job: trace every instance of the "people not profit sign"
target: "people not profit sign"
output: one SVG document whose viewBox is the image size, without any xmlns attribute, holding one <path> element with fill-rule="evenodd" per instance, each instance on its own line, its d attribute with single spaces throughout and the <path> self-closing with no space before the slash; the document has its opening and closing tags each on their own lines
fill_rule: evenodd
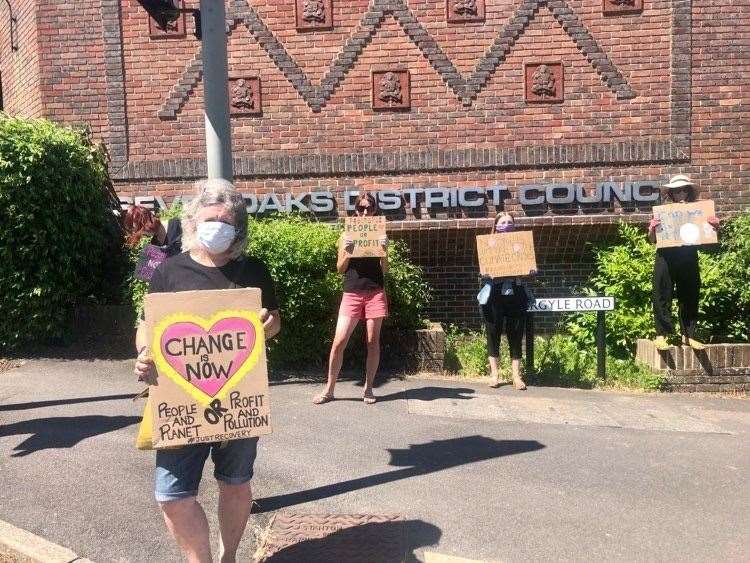
<svg viewBox="0 0 750 563">
<path fill-rule="evenodd" d="M 135 269 L 135 277 L 143 281 L 150 281 L 154 272 L 159 265 L 167 259 L 167 253 L 162 248 L 148 243 L 142 250 L 139 256 L 138 262 Z"/>
<path fill-rule="evenodd" d="M 347 217 L 345 221 L 344 234 L 345 240 L 354 240 L 353 257 L 380 257 L 385 256 L 385 251 L 380 241 L 386 237 L 386 220 L 384 216 L 362 217 L 356 216 L 354 217 Z"/>
<path fill-rule="evenodd" d="M 151 353 L 157 367 L 158 383 L 150 388 L 150 400 L 152 411 L 152 439 L 154 448 L 240 439 L 271 433 L 264 331 L 259 314 L 261 307 L 261 292 L 258 288 L 237 289 L 148 294 L 145 301 L 145 317 L 151 340 Z"/>
<path fill-rule="evenodd" d="M 717 231 L 706 221 L 715 215 L 715 208 L 713 200 L 705 200 L 700 202 L 670 204 L 653 207 L 654 217 L 662 221 L 656 231 L 656 244 L 657 248 L 700 245 L 717 243 Z"/>
<path fill-rule="evenodd" d="M 495 278 L 500 277 L 525 276 L 537 270 L 533 236 L 533 231 L 515 231 L 507 233 L 501 233 L 477 236 L 476 240 L 480 272 L 483 275 Z"/>
</svg>

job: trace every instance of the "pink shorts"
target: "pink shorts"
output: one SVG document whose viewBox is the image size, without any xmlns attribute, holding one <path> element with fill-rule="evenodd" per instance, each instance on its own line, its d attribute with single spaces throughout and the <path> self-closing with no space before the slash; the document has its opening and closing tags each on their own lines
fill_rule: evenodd
<svg viewBox="0 0 750 563">
<path fill-rule="evenodd" d="M 386 295 L 383 289 L 352 292 L 344 292 L 339 311 L 339 316 L 357 319 L 373 319 L 388 317 L 388 304 Z"/>
</svg>

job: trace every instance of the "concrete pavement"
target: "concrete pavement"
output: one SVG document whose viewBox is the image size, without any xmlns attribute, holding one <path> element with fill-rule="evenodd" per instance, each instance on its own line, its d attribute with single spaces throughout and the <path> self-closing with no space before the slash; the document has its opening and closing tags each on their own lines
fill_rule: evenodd
<svg viewBox="0 0 750 563">
<path fill-rule="evenodd" d="M 256 539 L 275 510 L 323 513 L 401 514 L 405 519 L 410 550 L 421 561 L 427 551 L 479 560 L 740 561 L 749 557 L 750 455 L 750 401 L 703 396 L 626 394 L 538 388 L 521 393 L 507 387 L 496 390 L 465 382 L 412 379 L 390 381 L 377 388 L 381 401 L 369 407 L 361 403 L 361 386 L 343 381 L 336 393 L 341 400 L 317 407 L 309 401 L 319 386 L 302 383 L 279 383 L 271 391 L 275 433 L 261 441 L 253 488 L 258 502 L 242 547 L 241 560 L 250 560 Z M 143 404 L 128 398 L 141 388 L 132 380 L 130 362 L 35 360 L 0 376 L 0 518 L 69 548 L 92 561 L 179 561 L 152 497 L 153 452 L 136 451 L 132 445 Z M 214 531 L 216 488 L 208 462 L 200 494 Z"/>
</svg>

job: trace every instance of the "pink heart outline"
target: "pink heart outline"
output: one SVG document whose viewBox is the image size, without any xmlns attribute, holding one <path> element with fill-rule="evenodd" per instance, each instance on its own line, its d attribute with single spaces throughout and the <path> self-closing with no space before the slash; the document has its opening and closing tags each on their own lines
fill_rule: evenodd
<svg viewBox="0 0 750 563">
<path fill-rule="evenodd" d="M 220 320 L 213 324 L 210 329 L 206 330 L 201 326 L 193 322 L 187 321 L 178 322 L 170 325 L 163 331 L 160 341 L 160 347 L 162 355 L 166 361 L 188 384 L 193 386 L 208 396 L 213 397 L 229 382 L 250 356 L 255 346 L 257 338 L 254 325 L 248 320 L 240 317 L 229 317 Z M 186 336 L 206 336 L 229 332 L 243 331 L 247 333 L 246 348 L 236 350 L 231 362 L 231 367 L 228 371 L 226 378 L 194 379 L 188 379 L 186 365 L 180 356 L 175 356 L 168 353 L 166 343 L 175 338 L 181 339 Z"/>
</svg>

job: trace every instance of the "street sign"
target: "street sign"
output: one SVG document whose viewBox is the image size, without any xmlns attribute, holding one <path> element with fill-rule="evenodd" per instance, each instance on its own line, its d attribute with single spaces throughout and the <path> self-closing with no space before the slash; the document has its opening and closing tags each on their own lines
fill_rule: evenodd
<svg viewBox="0 0 750 563">
<path fill-rule="evenodd" d="M 591 296 L 589 297 L 571 297 L 536 299 L 528 305 L 526 328 L 526 366 L 529 371 L 534 371 L 534 314 L 541 313 L 563 313 L 586 312 L 597 312 L 596 342 L 597 352 L 597 374 L 599 378 L 606 378 L 606 335 L 605 312 L 615 310 L 615 298 L 610 296 Z"/>
<path fill-rule="evenodd" d="M 595 297 L 575 297 L 553 298 L 536 299 L 535 302 L 530 304 L 528 308 L 528 312 L 576 312 L 599 311 L 610 311 L 615 309 L 615 301 L 614 297 L 604 296 L 597 296 Z"/>
</svg>

